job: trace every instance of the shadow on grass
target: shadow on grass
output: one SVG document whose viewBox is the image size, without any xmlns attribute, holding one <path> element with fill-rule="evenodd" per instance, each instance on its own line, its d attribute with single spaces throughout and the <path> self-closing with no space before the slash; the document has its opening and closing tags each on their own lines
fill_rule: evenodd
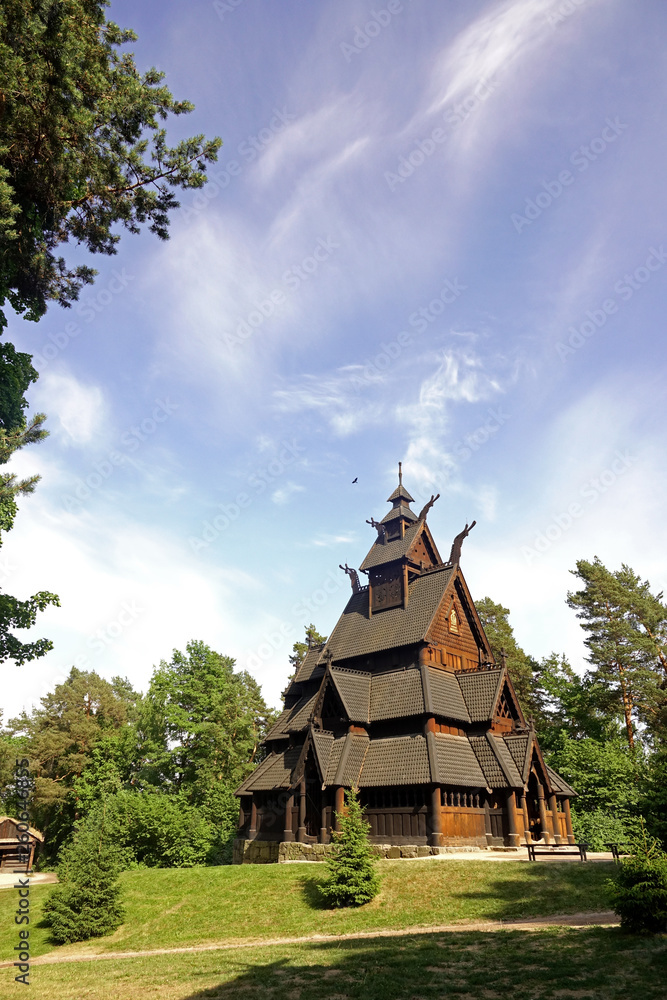
<svg viewBox="0 0 667 1000">
<path fill-rule="evenodd" d="M 557 928 L 534 933 L 516 931 L 440 933 L 408 935 L 393 938 L 295 946 L 287 949 L 267 949 L 250 956 L 238 952 L 226 962 L 230 973 L 215 986 L 190 994 L 182 1000 L 222 1000 L 240 995 L 246 1000 L 270 997 L 274 1000 L 397 1000 L 455 997 L 459 1000 L 510 995 L 515 1000 L 539 1000 L 553 997 L 592 1000 L 627 1000 L 638 996 L 645 1000 L 664 1000 L 664 983 L 667 976 L 667 937 L 639 938 L 621 934 L 617 929 L 587 929 Z"/>
<path fill-rule="evenodd" d="M 301 894 L 304 901 L 309 908 L 320 911 L 325 910 L 330 908 L 329 904 L 325 901 L 320 892 L 319 887 L 324 878 L 322 873 L 318 873 L 318 876 L 304 877 L 301 881 Z"/>
</svg>

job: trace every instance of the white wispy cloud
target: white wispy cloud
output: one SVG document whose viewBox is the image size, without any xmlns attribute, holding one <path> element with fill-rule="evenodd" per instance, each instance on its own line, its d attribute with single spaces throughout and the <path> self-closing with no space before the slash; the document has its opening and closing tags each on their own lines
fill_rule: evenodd
<svg viewBox="0 0 667 1000">
<path fill-rule="evenodd" d="M 66 369 L 59 372 L 47 372 L 41 376 L 34 393 L 34 409 L 44 409 L 50 418 L 48 426 L 62 444 L 76 446 L 84 446 L 99 438 L 108 416 L 104 393 L 98 385 L 87 385 Z"/>
<path fill-rule="evenodd" d="M 274 504 L 281 505 L 288 503 L 291 497 L 295 494 L 305 491 L 305 487 L 288 480 L 284 485 L 281 486 L 272 493 L 271 499 Z"/>
</svg>

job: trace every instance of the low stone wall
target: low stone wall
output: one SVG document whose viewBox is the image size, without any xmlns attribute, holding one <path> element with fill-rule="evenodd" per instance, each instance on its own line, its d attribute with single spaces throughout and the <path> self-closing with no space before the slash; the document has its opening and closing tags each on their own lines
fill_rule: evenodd
<svg viewBox="0 0 667 1000">
<path fill-rule="evenodd" d="M 232 864 L 239 864 L 247 863 L 254 864 L 260 864 L 277 863 L 279 859 L 278 854 L 279 844 L 275 842 L 252 840 L 236 839 L 233 844 L 233 851 Z"/>
<path fill-rule="evenodd" d="M 323 862 L 332 851 L 333 845 L 259 841 L 236 839 L 233 846 L 233 864 L 283 863 L 288 861 Z M 432 847 L 424 845 L 380 845 L 376 844 L 371 846 L 376 856 L 387 859 L 416 858 L 459 852 L 474 853 L 484 849 L 476 846 L 465 845 L 438 847 Z"/>
</svg>

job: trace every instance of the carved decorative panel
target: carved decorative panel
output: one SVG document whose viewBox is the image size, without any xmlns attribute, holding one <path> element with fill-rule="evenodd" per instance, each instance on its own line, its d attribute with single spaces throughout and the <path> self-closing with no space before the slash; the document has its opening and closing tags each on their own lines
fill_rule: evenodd
<svg viewBox="0 0 667 1000">
<path fill-rule="evenodd" d="M 393 568 L 375 573 L 371 581 L 371 606 L 374 613 L 383 610 L 403 605 L 403 574 L 401 568 Z"/>
</svg>

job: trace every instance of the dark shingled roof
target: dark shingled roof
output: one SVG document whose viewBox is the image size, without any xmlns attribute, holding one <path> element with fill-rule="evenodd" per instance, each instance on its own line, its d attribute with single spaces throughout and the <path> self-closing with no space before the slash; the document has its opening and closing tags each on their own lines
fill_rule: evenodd
<svg viewBox="0 0 667 1000">
<path fill-rule="evenodd" d="M 370 742 L 369 737 L 350 733 L 345 737 L 334 781 L 335 784 L 350 787 L 359 785 L 359 778 Z"/>
<path fill-rule="evenodd" d="M 419 531 L 421 523 L 417 523 L 407 527 L 403 538 L 388 541 L 383 544 L 378 540 L 374 543 L 361 565 L 360 570 L 366 570 L 404 557 L 412 545 Z"/>
<path fill-rule="evenodd" d="M 559 793 L 564 793 L 570 796 L 576 796 L 577 793 L 572 788 L 559 774 L 546 764 L 546 769 L 554 792 Z"/>
<path fill-rule="evenodd" d="M 503 771 L 511 787 L 521 787 L 524 782 L 518 770 L 505 742 L 501 736 L 495 736 L 487 733 L 490 744 L 494 749 L 501 765 Z"/>
<path fill-rule="evenodd" d="M 467 737 L 447 734 L 433 734 L 435 749 L 437 775 L 433 777 L 433 781 L 442 784 L 484 788 L 488 783 L 482 771 Z"/>
<path fill-rule="evenodd" d="M 359 783 L 360 787 L 368 787 L 413 784 L 430 784 L 431 780 L 428 751 L 425 737 L 420 735 L 399 737 L 370 741 Z"/>
<path fill-rule="evenodd" d="M 392 502 L 397 499 L 402 498 L 409 502 L 414 502 L 414 499 L 409 493 L 401 482 L 396 488 L 388 499 L 388 502 Z"/>
<path fill-rule="evenodd" d="M 293 680 L 293 683 L 299 683 L 323 676 L 325 667 L 323 662 L 318 662 L 322 654 L 324 646 L 317 646 L 309 649 Z"/>
<path fill-rule="evenodd" d="M 328 641 L 327 645 L 336 661 L 413 644 L 423 640 L 436 613 L 454 569 L 450 566 L 418 577 L 409 584 L 409 599 L 408 608 L 396 607 L 368 616 L 368 591 L 352 596 Z"/>
<path fill-rule="evenodd" d="M 470 716 L 461 692 L 458 677 L 454 674 L 446 670 L 427 666 L 427 673 L 431 704 L 427 707 L 433 714 L 442 716 L 451 719 L 469 722 Z"/>
<path fill-rule="evenodd" d="M 321 775 L 324 781 L 326 779 L 327 771 L 334 739 L 333 733 L 317 730 L 313 730 L 312 733 L 313 744 Z"/>
<path fill-rule="evenodd" d="M 291 710 L 289 719 L 283 724 L 283 728 L 289 732 L 297 732 L 306 728 L 311 714 L 317 698 L 317 692 L 310 697 L 302 696 Z"/>
<path fill-rule="evenodd" d="M 502 788 L 509 787 L 509 783 L 504 773 L 497 757 L 485 736 L 469 737 L 470 743 L 481 768 L 484 774 L 486 785 L 491 788 Z"/>
<path fill-rule="evenodd" d="M 291 776 L 300 756 L 301 747 L 292 747 L 278 754 L 273 754 L 260 764 L 257 768 L 245 781 L 237 791 L 237 795 L 283 787 L 289 787 L 291 783 Z"/>
<path fill-rule="evenodd" d="M 325 780 L 326 785 L 334 785 L 335 779 L 343 748 L 346 741 L 346 736 L 335 739 L 332 745 L 331 745 Z"/>
<path fill-rule="evenodd" d="M 528 769 L 530 761 L 527 757 L 527 753 L 529 748 L 529 738 L 528 734 L 522 735 L 508 735 L 503 736 L 507 746 L 523 782 L 527 781 L 528 775 Z"/>
<path fill-rule="evenodd" d="M 392 508 L 382 520 L 381 523 L 384 524 L 401 516 L 402 516 L 411 521 L 417 521 L 417 517 L 409 506 L 401 504 Z"/>
<path fill-rule="evenodd" d="M 350 722 L 369 722 L 369 710 L 371 683 L 371 675 L 364 672 L 333 667 L 330 674 L 332 680 L 342 701 Z"/>
<path fill-rule="evenodd" d="M 486 778 L 487 785 L 492 788 L 519 788 L 523 785 L 523 781 L 517 769 L 513 759 L 502 737 L 488 733 L 483 736 L 475 737 L 470 737 L 470 742 Z"/>
<path fill-rule="evenodd" d="M 265 741 L 269 741 L 279 739 L 283 739 L 287 737 L 288 733 L 284 726 L 292 711 L 292 709 L 285 709 L 280 715 L 265 737 Z"/>
<path fill-rule="evenodd" d="M 499 684 L 504 675 L 503 668 L 497 670 L 464 672 L 457 675 L 460 687 L 472 722 L 486 721 L 491 719 L 496 700 Z"/>
<path fill-rule="evenodd" d="M 376 721 L 415 715 L 424 714 L 424 705 L 420 671 L 416 669 L 405 670 L 391 671 L 373 676 L 372 681 L 370 705 L 370 721 Z"/>
</svg>

